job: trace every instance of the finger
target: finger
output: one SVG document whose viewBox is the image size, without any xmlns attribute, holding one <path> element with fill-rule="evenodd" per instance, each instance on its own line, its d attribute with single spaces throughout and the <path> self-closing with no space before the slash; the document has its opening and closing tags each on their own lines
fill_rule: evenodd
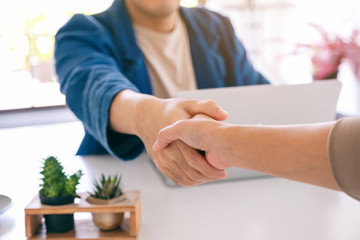
<svg viewBox="0 0 360 240">
<path fill-rule="evenodd" d="M 210 117 L 204 114 L 201 113 L 199 114 L 194 115 L 191 119 L 196 120 L 213 120 L 213 121 L 215 120 Z"/>
<path fill-rule="evenodd" d="M 182 152 L 181 148 L 187 148 L 192 149 L 180 141 L 177 141 L 173 143 L 170 146 L 169 150 L 171 150 L 171 156 L 179 168 L 177 172 L 181 174 L 179 177 L 182 179 L 182 185 L 195 185 L 210 181 L 210 179 L 208 179 L 199 172 L 188 165 L 184 156 Z"/>
<path fill-rule="evenodd" d="M 174 143 L 178 146 L 179 151 L 183 154 L 183 159 L 179 158 L 175 159 L 182 168 L 183 168 L 185 172 L 189 177 L 195 181 L 201 182 L 216 181 L 226 177 L 226 172 L 222 169 L 218 169 L 209 164 L 203 156 L 196 150 L 188 146 L 182 142 L 178 141 Z M 179 162 L 179 159 L 184 160 L 181 162 Z"/>
<path fill-rule="evenodd" d="M 156 161 L 155 164 L 159 171 L 179 185 L 182 186 L 189 186 L 198 185 L 204 182 L 202 181 L 197 181 L 189 177 L 182 168 L 178 164 L 174 159 L 162 157 L 161 160 Z M 173 154 L 172 152 L 172 156 L 174 156 Z M 178 156 L 175 158 L 179 158 Z"/>
<path fill-rule="evenodd" d="M 165 148 L 171 143 L 177 140 L 184 140 L 181 137 L 185 127 L 187 127 L 187 123 L 186 122 L 190 120 L 179 120 L 173 124 L 160 130 L 158 137 L 153 146 L 153 150 L 155 151 L 159 151 Z"/>
<path fill-rule="evenodd" d="M 215 101 L 209 100 L 187 100 L 189 101 L 185 101 L 185 110 L 192 116 L 196 115 L 197 114 L 202 113 L 216 120 L 224 120 L 228 117 L 228 113 L 218 105 Z"/>
<path fill-rule="evenodd" d="M 222 170 L 217 170 L 219 169 L 214 168 L 214 174 L 205 174 L 201 171 L 199 171 L 190 164 L 188 163 L 191 162 L 196 161 L 196 159 L 194 159 L 195 154 L 199 155 L 199 153 L 182 142 L 178 141 L 174 142 L 174 144 L 177 148 L 178 152 L 180 152 L 182 156 L 176 156 L 175 160 L 189 178 L 196 182 L 201 182 L 218 181 L 221 176 L 221 174 Z M 211 165 L 209 167 L 213 168 Z"/>
<path fill-rule="evenodd" d="M 189 177 L 177 163 L 173 160 L 170 161 L 174 162 L 171 164 L 171 167 L 163 167 L 158 169 L 165 175 L 176 183 L 181 186 L 191 186 L 198 185 L 203 183 L 203 181 L 197 181 Z"/>
</svg>

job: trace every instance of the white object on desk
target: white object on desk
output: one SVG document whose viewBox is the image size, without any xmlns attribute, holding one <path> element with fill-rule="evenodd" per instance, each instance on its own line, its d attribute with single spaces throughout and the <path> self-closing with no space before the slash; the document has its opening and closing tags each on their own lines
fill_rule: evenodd
<svg viewBox="0 0 360 240">
<path fill-rule="evenodd" d="M 328 80 L 302 84 L 280 85 L 256 85 L 205 89 L 185 91 L 178 92 L 174 97 L 197 99 L 210 99 L 215 101 L 225 110 L 229 113 L 229 117 L 224 121 L 230 123 L 246 125 L 263 124 L 277 125 L 290 124 L 303 124 L 323 122 L 334 120 L 336 116 L 336 107 L 341 87 L 341 83 L 336 80 Z"/>
<path fill-rule="evenodd" d="M 12 201 L 10 197 L 3 195 L 0 194 L 0 214 L 1 214 L 7 210 L 12 204 Z"/>
</svg>

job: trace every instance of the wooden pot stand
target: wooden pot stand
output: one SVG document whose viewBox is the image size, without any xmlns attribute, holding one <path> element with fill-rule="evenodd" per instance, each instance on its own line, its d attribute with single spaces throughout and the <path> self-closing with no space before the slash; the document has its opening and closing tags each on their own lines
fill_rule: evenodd
<svg viewBox="0 0 360 240">
<path fill-rule="evenodd" d="M 89 239 L 103 239 L 136 240 L 140 226 L 141 206 L 140 191 L 126 191 L 124 192 L 126 199 L 123 201 L 109 205 L 96 205 L 88 203 L 85 199 L 90 195 L 87 193 L 78 193 L 80 201 L 74 204 L 72 204 L 57 206 L 44 205 L 40 203 L 39 195 L 35 196 L 25 209 L 25 219 L 26 237 L 29 239 Z M 115 213 L 129 213 L 129 217 L 125 214 L 125 218 L 120 228 L 110 231 L 103 231 L 96 227 L 92 220 L 91 215 L 89 219 L 75 219 L 75 226 L 74 230 L 64 233 L 47 233 L 45 225 L 43 222 L 43 214 L 69 214 L 77 212 L 102 213 L 107 213 L 111 212 Z"/>
</svg>

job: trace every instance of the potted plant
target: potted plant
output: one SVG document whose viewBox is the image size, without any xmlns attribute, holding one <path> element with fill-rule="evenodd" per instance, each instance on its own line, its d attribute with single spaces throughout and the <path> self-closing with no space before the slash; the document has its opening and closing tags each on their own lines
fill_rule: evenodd
<svg viewBox="0 0 360 240">
<path fill-rule="evenodd" d="M 40 173 L 42 177 L 40 185 L 41 188 L 39 192 L 40 197 L 40 201 L 42 204 L 53 205 L 60 205 L 73 203 L 76 195 L 76 188 L 83 173 L 79 170 L 71 176 L 67 176 L 63 170 L 63 167 L 56 157 L 50 156 L 44 160 L 42 170 Z M 68 232 L 74 228 L 74 219 L 73 214 L 46 214 L 44 215 L 47 232 L 58 233 Z"/>
<path fill-rule="evenodd" d="M 125 198 L 123 192 L 122 181 L 121 183 L 122 176 L 117 174 L 113 176 L 110 175 L 106 177 L 102 172 L 100 179 L 93 181 L 94 187 L 93 192 L 89 193 L 90 195 L 86 200 L 92 204 L 97 204 L 108 205 L 115 204 L 124 200 Z M 108 212 L 104 213 L 92 213 L 93 220 L 94 224 L 102 230 L 108 231 L 113 230 L 119 227 L 122 222 L 124 217 L 124 213 L 119 213 Z"/>
<path fill-rule="evenodd" d="M 309 24 L 321 35 L 321 40 L 319 43 L 311 44 L 297 44 L 294 53 L 299 53 L 300 49 L 310 50 L 311 60 L 313 68 L 313 76 L 314 80 L 336 79 L 338 74 L 340 65 L 346 60 L 351 68 L 356 79 L 360 80 L 360 46 L 359 42 L 360 38 L 360 29 L 354 29 L 349 37 L 347 38 L 335 34 L 331 34 L 322 27 L 316 24 Z"/>
</svg>

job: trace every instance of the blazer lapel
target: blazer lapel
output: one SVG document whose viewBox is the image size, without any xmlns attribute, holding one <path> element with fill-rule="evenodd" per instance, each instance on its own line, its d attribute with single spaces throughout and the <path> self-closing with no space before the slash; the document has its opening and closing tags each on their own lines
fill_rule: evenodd
<svg viewBox="0 0 360 240">
<path fill-rule="evenodd" d="M 190 9 L 182 8 L 181 7 L 180 12 L 182 17 L 187 27 L 189 38 L 191 54 L 198 87 L 199 89 L 206 88 L 222 87 L 224 83 L 222 80 L 223 76 L 222 76 L 224 69 L 218 69 L 221 68 L 223 64 L 222 58 L 218 52 L 220 38 L 216 32 L 208 26 L 202 26 L 199 20 L 195 21 L 196 16 L 192 14 Z"/>
<path fill-rule="evenodd" d="M 119 53 L 123 64 L 122 69 L 125 75 L 138 87 L 140 91 L 144 93 L 151 94 L 152 90 L 149 75 L 146 66 L 144 58 L 140 49 L 137 44 L 134 31 L 129 14 L 128 13 L 125 4 L 123 0 L 115 0 L 113 4 L 109 10 L 110 16 L 112 34 L 114 41 L 116 47 Z"/>
</svg>

